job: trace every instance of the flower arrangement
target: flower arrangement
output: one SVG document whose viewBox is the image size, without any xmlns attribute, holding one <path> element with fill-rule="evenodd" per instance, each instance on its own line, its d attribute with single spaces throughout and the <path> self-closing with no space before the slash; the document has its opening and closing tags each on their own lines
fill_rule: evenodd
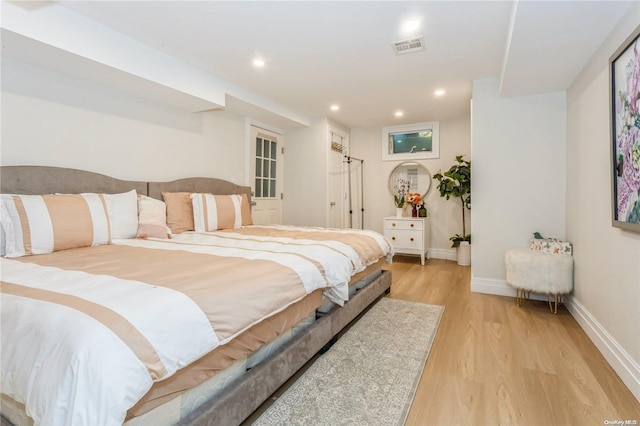
<svg viewBox="0 0 640 426">
<path fill-rule="evenodd" d="M 404 208 L 406 200 L 405 197 L 407 197 L 409 188 L 409 181 L 400 177 L 397 182 L 394 186 L 394 191 L 397 193 L 394 196 L 394 203 L 397 208 Z"/>
<path fill-rule="evenodd" d="M 408 193 L 406 202 L 414 207 L 418 207 L 422 205 L 423 203 L 422 197 L 421 194 L 417 193 Z"/>
</svg>

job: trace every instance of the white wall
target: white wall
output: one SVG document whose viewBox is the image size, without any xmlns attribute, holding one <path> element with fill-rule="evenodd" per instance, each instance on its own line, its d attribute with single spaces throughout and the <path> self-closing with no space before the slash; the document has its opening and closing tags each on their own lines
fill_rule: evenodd
<svg viewBox="0 0 640 426">
<path fill-rule="evenodd" d="M 303 128 L 285 132 L 284 139 L 285 143 L 284 166 L 284 178 L 283 223 L 294 225 L 309 226 L 326 226 L 327 214 L 326 216 L 327 184 L 328 179 L 327 170 L 327 157 L 329 147 L 327 143 L 327 118 L 322 118 L 312 119 L 310 127 Z"/>
<path fill-rule="evenodd" d="M 224 112 L 192 113 L 152 104 L 129 95 L 91 83 L 8 59 L 2 58 L 2 121 L 0 153 L 2 165 L 44 165 L 76 168 L 105 174 L 122 179 L 139 180 L 169 180 L 193 176 L 211 176 L 245 184 L 245 146 L 243 118 Z"/>
<path fill-rule="evenodd" d="M 340 124 L 325 117 L 312 119 L 309 127 L 285 131 L 284 138 L 285 147 L 284 162 L 284 178 L 283 223 L 304 226 L 318 226 L 325 227 L 329 225 L 328 164 L 328 157 L 330 148 L 329 139 L 329 125 L 349 134 L 348 130 Z"/>
<path fill-rule="evenodd" d="M 395 215 L 395 207 L 392 195 L 388 188 L 388 178 L 392 171 L 402 161 L 381 161 L 381 128 L 357 128 L 351 130 L 351 154 L 355 157 L 364 159 L 364 189 L 365 227 L 382 233 L 383 217 Z M 431 230 L 430 253 L 431 257 L 455 259 L 455 254 L 451 247 L 450 237 L 457 233 L 462 233 L 461 209 L 459 200 L 446 200 L 440 196 L 435 187 L 437 181 L 432 183 L 432 188 L 426 199 L 428 213 L 431 218 Z M 470 118 L 466 116 L 440 122 L 440 158 L 417 161 L 428 169 L 432 175 L 440 170 L 446 171 L 454 164 L 456 155 L 465 155 L 465 159 L 470 159 Z M 468 233 L 470 229 L 470 215 L 466 211 Z"/>
<path fill-rule="evenodd" d="M 499 95 L 499 79 L 474 80 L 473 87 L 472 133 L 472 182 L 473 206 L 471 213 L 473 226 L 472 251 L 472 290 L 500 294 L 515 294 L 505 284 L 504 252 L 510 248 L 527 247 L 533 232 L 537 231 L 546 237 L 565 238 L 566 124 L 566 98 L 564 92 L 502 99 Z"/>
<path fill-rule="evenodd" d="M 574 293 L 569 305 L 571 311 L 639 401 L 640 399 L 640 308 L 640 234 L 611 227 L 611 173 L 609 111 L 609 88 L 608 59 L 640 22 L 640 4 L 636 3 L 616 27 L 568 90 L 568 137 L 566 224 L 567 236 L 574 244 L 575 273 L 574 278 Z"/>
</svg>

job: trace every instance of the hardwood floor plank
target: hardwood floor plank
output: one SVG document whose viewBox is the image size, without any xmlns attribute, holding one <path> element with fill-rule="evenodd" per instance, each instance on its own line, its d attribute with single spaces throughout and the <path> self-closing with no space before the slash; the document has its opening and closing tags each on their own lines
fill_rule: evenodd
<svg viewBox="0 0 640 426">
<path fill-rule="evenodd" d="M 483 385 L 474 381 L 458 379 L 452 376 L 444 375 L 438 375 L 435 379 L 434 386 L 420 388 L 415 397 L 413 405 L 406 422 L 406 426 L 443 425 L 459 425 L 472 424 L 471 419 L 484 419 L 484 392 Z M 475 424 L 485 424 L 476 422 Z"/>
<path fill-rule="evenodd" d="M 445 310 L 407 421 L 407 425 L 443 424 L 548 425 L 603 425 L 605 420 L 634 420 L 640 424 L 640 405 L 570 314 L 561 306 L 557 315 L 552 315 L 546 302 L 528 300 L 519 308 L 513 298 L 470 293 L 470 267 L 461 267 L 450 261 L 429 259 L 423 267 L 416 257 L 395 256 L 393 264 L 385 268 L 393 272 L 393 283 L 389 297 L 445 306 Z"/>
</svg>

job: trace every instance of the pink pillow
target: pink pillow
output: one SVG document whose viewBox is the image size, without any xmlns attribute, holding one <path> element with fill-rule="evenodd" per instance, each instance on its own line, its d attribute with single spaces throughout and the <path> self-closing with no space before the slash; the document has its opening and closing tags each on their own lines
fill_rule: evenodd
<svg viewBox="0 0 640 426">
<path fill-rule="evenodd" d="M 164 202 L 144 195 L 138 195 L 138 221 L 139 223 L 136 238 L 168 238 L 170 234 L 170 230 L 167 226 L 166 210 L 166 206 Z"/>
<path fill-rule="evenodd" d="M 163 192 L 162 195 L 166 204 L 167 212 L 167 224 L 173 233 L 176 234 L 194 230 L 194 222 L 193 209 L 190 195 L 192 194 L 188 192 Z"/>
</svg>

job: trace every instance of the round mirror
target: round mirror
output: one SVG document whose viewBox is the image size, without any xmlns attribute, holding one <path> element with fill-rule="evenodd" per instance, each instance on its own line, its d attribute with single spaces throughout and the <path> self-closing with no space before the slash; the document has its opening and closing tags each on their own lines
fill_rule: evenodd
<svg viewBox="0 0 640 426">
<path fill-rule="evenodd" d="M 422 195 L 423 199 L 427 196 L 432 184 L 432 177 L 428 169 L 419 163 L 413 162 L 403 162 L 394 168 L 389 177 L 389 189 L 392 195 L 397 195 L 399 187 L 403 185 L 409 189 L 405 192 L 416 192 Z"/>
</svg>

